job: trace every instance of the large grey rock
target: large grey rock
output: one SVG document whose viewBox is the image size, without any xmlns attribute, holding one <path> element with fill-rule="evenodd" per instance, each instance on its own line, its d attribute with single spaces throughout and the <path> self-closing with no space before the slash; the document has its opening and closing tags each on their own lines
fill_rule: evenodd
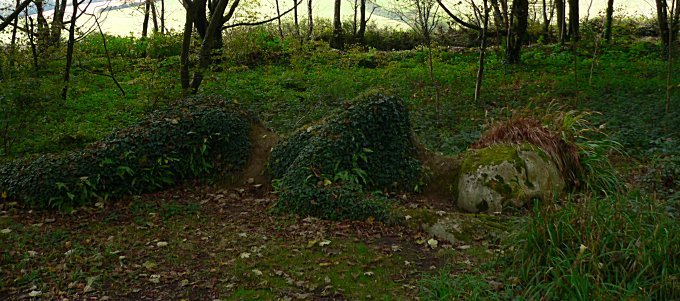
<svg viewBox="0 0 680 301">
<path fill-rule="evenodd" d="M 500 212 L 507 206 L 521 207 L 534 198 L 539 198 L 545 200 L 562 193 L 565 187 L 565 182 L 555 164 L 544 151 L 534 145 L 524 144 L 522 145 L 497 145 L 482 149 L 469 151 L 466 155 L 461 168 L 461 174 L 458 180 L 457 203 L 458 207 L 469 212 L 486 212 L 491 213 Z"/>
</svg>

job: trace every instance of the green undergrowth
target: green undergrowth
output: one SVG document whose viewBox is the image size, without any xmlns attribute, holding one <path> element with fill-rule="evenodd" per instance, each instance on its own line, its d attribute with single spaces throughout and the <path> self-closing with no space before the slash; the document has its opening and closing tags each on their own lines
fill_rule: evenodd
<svg viewBox="0 0 680 301">
<path fill-rule="evenodd" d="M 370 217 L 381 219 L 387 218 L 388 199 L 379 194 L 366 194 L 373 190 L 389 191 L 413 190 L 418 183 L 420 175 L 420 164 L 416 157 L 416 147 L 412 135 L 408 112 L 401 99 L 387 95 L 379 91 L 371 91 L 360 96 L 319 123 L 303 127 L 273 149 L 269 166 L 279 198 L 276 209 L 331 219 L 364 219 Z"/>
<path fill-rule="evenodd" d="M 618 195 L 605 198 L 596 198 L 581 200 L 573 198 L 562 204 L 542 204 L 536 206 L 531 216 L 513 239 L 515 248 L 514 265 L 522 285 L 522 294 L 530 298 L 564 299 L 577 296 L 581 299 L 643 299 L 670 300 L 680 297 L 680 250 L 676 247 L 679 242 L 680 223 L 665 211 L 663 203 L 636 195 L 625 196 Z"/>
<path fill-rule="evenodd" d="M 60 154 L 43 155 L 33 159 L 19 159 L 0 165 L 0 189 L 5 199 L 39 207 L 69 207 L 123 196 L 143 193 L 166 188 L 184 179 L 224 170 L 232 170 L 243 166 L 248 155 L 250 142 L 248 135 L 250 120 L 245 112 L 219 98 L 197 97 L 175 104 L 172 109 L 153 112 L 143 121 L 131 127 L 116 131 L 105 138 L 81 150 Z"/>
</svg>

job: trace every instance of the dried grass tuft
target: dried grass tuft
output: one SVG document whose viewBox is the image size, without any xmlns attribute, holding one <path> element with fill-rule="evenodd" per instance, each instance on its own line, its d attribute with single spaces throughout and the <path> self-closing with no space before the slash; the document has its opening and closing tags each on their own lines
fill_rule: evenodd
<svg viewBox="0 0 680 301">
<path fill-rule="evenodd" d="M 555 163 L 567 182 L 573 187 L 579 186 L 578 180 L 579 176 L 582 172 L 578 149 L 573 140 L 568 137 L 563 137 L 562 133 L 556 131 L 542 125 L 540 121 L 532 117 L 514 116 L 506 120 L 495 122 L 487 132 L 481 137 L 479 141 L 472 146 L 474 148 L 483 148 L 498 144 L 516 144 L 529 143 L 537 146 L 544 150 L 551 158 Z M 559 124 L 558 120 L 554 120 Z"/>
</svg>

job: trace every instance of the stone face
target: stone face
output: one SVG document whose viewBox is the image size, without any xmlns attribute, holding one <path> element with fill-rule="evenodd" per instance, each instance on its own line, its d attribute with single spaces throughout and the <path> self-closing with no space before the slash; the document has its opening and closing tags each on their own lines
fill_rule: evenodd
<svg viewBox="0 0 680 301">
<path fill-rule="evenodd" d="M 546 153 L 539 148 L 528 144 L 521 145 L 497 145 L 482 149 L 468 152 L 461 167 L 461 174 L 458 181 L 457 202 L 458 207 L 469 212 L 486 212 L 491 213 L 500 212 L 508 206 L 521 207 L 533 198 L 547 199 L 562 192 L 565 187 L 565 182 L 556 166 Z"/>
</svg>

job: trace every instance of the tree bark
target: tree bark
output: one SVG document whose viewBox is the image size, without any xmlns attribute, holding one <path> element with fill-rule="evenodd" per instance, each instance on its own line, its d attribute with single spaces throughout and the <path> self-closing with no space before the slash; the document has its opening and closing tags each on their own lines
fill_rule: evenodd
<svg viewBox="0 0 680 301">
<path fill-rule="evenodd" d="M 528 16 L 529 0 L 514 0 L 510 19 L 511 23 L 511 28 L 508 34 L 507 40 L 506 63 L 511 64 L 519 64 L 521 61 L 521 50 L 527 30 L 528 22 Z"/>
<path fill-rule="evenodd" d="M 340 50 L 344 48 L 343 34 L 340 16 L 341 8 L 341 0 L 335 0 L 334 10 L 334 14 L 333 31 L 330 46 L 335 49 L 340 49 Z"/>
<path fill-rule="evenodd" d="M 308 0 L 307 5 L 308 3 L 308 27 L 307 38 L 308 40 L 312 40 L 313 38 L 313 23 L 312 4 L 312 0 Z"/>
<path fill-rule="evenodd" d="M 3 20 L 0 24 L 0 31 L 4 30 L 4 28 L 10 24 L 13 20 L 18 19 L 18 15 L 34 0 L 25 0 L 19 5 L 18 5 L 14 12 L 13 12 Z"/>
<path fill-rule="evenodd" d="M 10 72 L 14 72 L 14 62 L 16 51 L 16 43 L 17 33 L 18 21 L 19 17 L 15 17 L 12 32 L 10 48 L 9 63 L 8 61 Z M 16 0 L 16 10 L 20 10 L 20 4 L 21 6 L 20 0 Z"/>
<path fill-rule="evenodd" d="M 208 25 L 206 6 L 206 0 L 194 0 L 193 4 L 194 10 L 194 14 L 193 19 L 195 28 L 198 33 L 201 40 L 205 38 Z"/>
<path fill-rule="evenodd" d="M 300 39 L 300 42 L 302 42 L 301 39 L 298 14 L 298 9 L 297 0 L 293 0 L 294 8 L 294 29 L 296 38 Z"/>
<path fill-rule="evenodd" d="M 185 10 L 186 10 L 182 44 L 181 50 L 180 61 L 180 76 L 182 88 L 186 92 L 190 86 L 189 71 L 190 59 L 189 61 L 190 53 L 191 37 L 193 30 L 194 19 L 196 15 L 195 11 L 195 7 L 193 7 L 192 3 L 187 0 L 184 0 Z"/>
<path fill-rule="evenodd" d="M 612 31 L 613 16 L 614 8 L 614 0 L 608 0 L 608 2 L 606 12 L 605 28 L 604 35 L 605 40 L 608 44 L 611 41 Z"/>
<path fill-rule="evenodd" d="M 567 37 L 566 34 L 566 11 L 565 0 L 555 0 L 556 13 L 557 17 L 557 36 L 560 43 L 564 43 Z"/>
<path fill-rule="evenodd" d="M 486 38 L 486 34 L 488 25 L 489 15 L 489 8 L 487 4 L 487 0 L 483 0 L 484 9 L 484 13 L 482 26 L 480 50 L 479 62 L 479 66 L 477 74 L 475 90 L 474 98 L 476 103 L 481 99 L 481 92 L 483 81 L 485 62 Z"/>
<path fill-rule="evenodd" d="M 578 41 L 580 39 L 579 28 L 579 0 L 568 0 L 569 6 L 569 30 L 568 34 L 570 40 L 574 41 Z"/>
<path fill-rule="evenodd" d="M 284 34 L 283 32 L 281 18 L 279 18 L 277 19 L 279 35 L 282 40 L 284 38 Z M 276 4 L 276 9 L 277 15 L 281 15 L 280 10 L 279 0 L 275 0 Z"/>
<path fill-rule="evenodd" d="M 52 21 L 51 30 L 50 44 L 55 44 L 59 43 L 61 36 L 62 29 L 64 29 L 63 18 L 65 13 L 66 5 L 66 0 L 56 0 L 54 9 L 54 13 Z"/>
<path fill-rule="evenodd" d="M 669 49 L 670 41 L 669 29 L 668 22 L 668 9 L 667 5 L 666 0 L 656 0 L 657 15 L 657 19 L 659 30 L 659 34 L 662 41 L 663 47 L 665 53 Z"/>
<path fill-rule="evenodd" d="M 166 33 L 165 24 L 165 0 L 161 0 L 161 4 L 160 21 L 160 26 L 161 34 L 165 34 Z"/>
<path fill-rule="evenodd" d="M 211 52 L 212 52 L 216 34 L 219 30 L 220 34 L 223 23 L 222 20 L 228 1 L 229 0 L 219 0 L 212 11 L 211 18 L 206 33 L 205 38 L 203 39 L 199 53 L 199 60 L 197 69 L 194 73 L 190 86 L 191 93 L 193 94 L 197 93 L 203 79 L 203 74 L 209 66 L 211 62 Z M 234 7 L 238 6 L 239 1 L 237 0 L 231 5 Z"/>
<path fill-rule="evenodd" d="M 144 17 L 142 27 L 142 38 L 147 38 L 148 34 L 148 27 L 150 12 L 150 1 L 152 0 L 146 0 L 145 2 Z"/>
<path fill-rule="evenodd" d="M 360 0 L 360 7 L 359 9 L 360 13 L 359 28 L 357 34 L 359 43 L 364 44 L 365 44 L 365 34 L 367 22 L 366 17 L 366 0 Z"/>
<path fill-rule="evenodd" d="M 64 85 L 61 92 L 61 96 L 64 101 L 67 97 L 68 88 L 70 77 L 70 72 L 72 64 L 73 52 L 74 52 L 76 19 L 78 8 L 78 1 L 72 1 L 73 5 L 73 11 L 71 16 L 71 20 L 69 26 L 69 37 L 67 47 L 66 64 L 64 74 Z"/>
<path fill-rule="evenodd" d="M 549 43 L 551 39 L 550 30 L 550 25 L 553 14 L 553 8 L 554 2 L 552 2 L 550 7 L 548 7 L 548 3 L 546 0 L 542 0 L 543 7 L 542 11 L 543 23 L 542 33 L 543 37 L 543 41 L 544 45 Z M 550 14 L 548 14 L 548 11 L 550 11 Z"/>
<path fill-rule="evenodd" d="M 158 19 L 158 15 L 156 11 L 156 6 L 154 0 L 150 0 L 151 2 L 151 6 L 150 4 L 152 14 L 153 28 L 153 32 L 154 34 L 158 32 L 159 30 Z"/>
</svg>

